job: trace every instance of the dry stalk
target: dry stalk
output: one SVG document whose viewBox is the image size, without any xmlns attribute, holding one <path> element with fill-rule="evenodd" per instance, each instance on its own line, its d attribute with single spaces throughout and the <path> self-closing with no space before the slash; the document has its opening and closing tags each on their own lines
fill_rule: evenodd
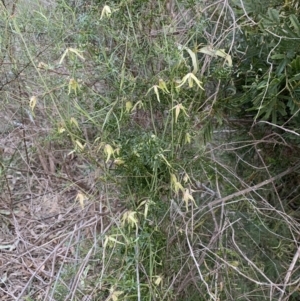
<svg viewBox="0 0 300 301">
<path fill-rule="evenodd" d="M 209 206 L 212 207 L 218 206 L 221 204 L 233 199 L 233 198 L 241 196 L 246 194 L 250 192 L 254 192 L 260 188 L 277 180 L 299 169 L 300 165 L 300 163 L 299 163 L 294 166 L 289 168 L 283 172 L 264 181 L 251 187 L 244 189 L 232 194 L 222 198 L 213 201 L 209 203 Z M 202 208 L 204 207 L 200 208 L 200 211 L 204 209 Z"/>
</svg>

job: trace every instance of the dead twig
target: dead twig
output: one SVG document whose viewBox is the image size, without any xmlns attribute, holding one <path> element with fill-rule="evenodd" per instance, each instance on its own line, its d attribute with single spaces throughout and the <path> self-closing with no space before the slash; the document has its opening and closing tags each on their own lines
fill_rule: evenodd
<svg viewBox="0 0 300 301">
<path fill-rule="evenodd" d="M 209 203 L 209 206 L 212 207 L 217 206 L 226 202 L 236 197 L 247 194 L 247 193 L 258 190 L 260 188 L 277 180 L 295 171 L 300 168 L 300 163 L 299 163 L 294 166 L 289 168 L 283 172 L 275 176 L 271 177 L 271 178 L 260 183 L 245 189 L 241 190 L 237 192 L 222 198 L 213 201 Z M 199 209 L 202 210 L 203 208 Z"/>
</svg>

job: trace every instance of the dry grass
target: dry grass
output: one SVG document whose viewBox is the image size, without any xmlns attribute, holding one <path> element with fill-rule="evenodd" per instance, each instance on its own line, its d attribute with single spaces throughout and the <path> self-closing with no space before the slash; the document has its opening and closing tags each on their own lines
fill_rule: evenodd
<svg viewBox="0 0 300 301">
<path fill-rule="evenodd" d="M 34 300 L 50 300 L 51 289 L 59 279 L 59 274 L 63 272 L 66 265 L 74 265 L 83 264 L 79 248 L 90 248 L 90 252 L 94 252 L 94 248 L 101 242 L 111 222 L 112 210 L 115 221 L 118 217 L 117 211 L 121 209 L 115 203 L 116 197 L 107 194 L 103 195 L 104 184 L 95 184 L 102 173 L 98 170 L 90 170 L 87 162 L 83 158 L 67 155 L 73 149 L 66 147 L 61 149 L 56 145 L 40 145 L 38 139 L 41 133 L 47 134 L 35 125 L 27 124 L 18 125 L 13 122 L 14 113 L 11 107 L 11 116 L 2 113 L 1 119 L 7 121 L 3 131 L 0 136 L 0 143 L 2 150 L 0 217 L 1 224 L 0 237 L 0 271 L 1 277 L 0 294 L 1 300 L 25 300 L 27 295 Z M 76 282 L 81 275 L 74 275 L 73 289 L 76 289 Z M 83 196 L 83 208 L 79 196 Z"/>
</svg>

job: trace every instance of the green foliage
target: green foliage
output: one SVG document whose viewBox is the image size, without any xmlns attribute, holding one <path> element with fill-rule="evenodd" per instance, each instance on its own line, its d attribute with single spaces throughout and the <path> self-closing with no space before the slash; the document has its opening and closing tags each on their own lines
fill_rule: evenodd
<svg viewBox="0 0 300 301">
<path fill-rule="evenodd" d="M 127 177 L 130 188 L 137 192 L 145 191 L 155 193 L 157 186 L 155 182 L 169 179 L 170 170 L 169 155 L 170 152 L 166 149 L 166 143 L 160 140 L 157 136 L 145 133 L 139 136 L 133 134 L 130 138 L 122 137 L 124 140 L 120 147 L 120 157 L 125 163 L 118 166 L 116 172 L 122 176 Z"/>
<path fill-rule="evenodd" d="M 252 27 L 245 26 L 241 27 L 242 33 L 239 37 L 239 43 L 237 49 L 237 55 L 241 58 L 236 74 L 235 87 L 238 92 L 234 97 L 239 98 L 240 104 L 250 112 L 255 112 L 255 119 L 269 120 L 275 124 L 281 124 L 288 120 L 292 119 L 297 113 L 299 108 L 297 78 L 298 72 L 296 67 L 299 53 L 298 41 L 300 37 L 300 24 L 296 15 L 288 11 L 287 8 L 280 7 L 278 8 L 269 8 L 266 12 L 262 9 L 259 13 L 260 20 L 256 19 L 257 23 Z M 245 53 L 243 59 L 238 53 Z"/>
<path fill-rule="evenodd" d="M 254 111 L 256 119 L 270 120 L 275 124 L 279 124 L 287 118 L 293 117 L 298 109 L 294 89 L 297 80 L 298 48 L 296 42 L 297 22 L 293 16 L 287 18 L 274 8 L 267 10 L 260 2 L 245 6 L 251 16 L 261 19 L 254 28 L 242 25 L 239 35 L 239 43 L 234 50 L 237 58 L 232 69 L 217 58 L 213 58 L 201 79 L 205 84 L 206 91 L 202 92 L 196 85 L 188 87 L 187 82 L 178 90 L 174 81 L 182 80 L 184 76 L 193 70 L 193 58 L 187 53 L 178 51 L 174 36 L 155 36 L 149 39 L 145 38 L 145 31 L 149 34 L 166 21 L 160 5 L 151 7 L 151 14 L 141 18 L 149 9 L 149 3 L 137 3 L 130 7 L 130 15 L 125 1 L 110 17 L 97 24 L 101 31 L 109 33 L 109 38 L 103 38 L 102 43 L 108 41 L 107 48 L 114 44 L 115 49 L 110 53 L 94 43 L 101 53 L 90 52 L 104 69 L 103 78 L 110 89 L 109 97 L 114 96 L 118 98 L 109 111 L 109 118 L 105 120 L 104 129 L 119 136 L 113 143 L 117 149 L 116 161 L 121 160 L 121 164 L 114 167 L 113 173 L 124 180 L 123 195 L 133 195 L 133 199 L 126 204 L 128 209 L 141 214 L 143 200 L 150 197 L 156 199 L 154 209 L 164 199 L 174 198 L 180 202 L 186 188 L 178 188 L 177 195 L 170 179 L 175 172 L 178 187 L 184 183 L 182 173 L 207 181 L 214 187 L 214 181 L 225 187 L 227 192 L 235 192 L 240 182 L 240 177 L 246 181 L 252 177 L 251 169 L 233 176 L 228 170 L 218 168 L 221 178 L 214 175 L 214 170 L 203 165 L 206 176 L 199 176 L 199 166 L 194 164 L 196 146 L 185 144 L 185 136 L 196 132 L 197 112 L 201 121 L 202 141 L 209 142 L 213 130 L 217 129 L 216 124 L 223 125 L 225 116 L 244 115 L 243 108 L 250 112 Z M 279 280 L 287 266 L 280 266 L 281 257 L 295 252 L 289 246 L 292 238 L 284 222 L 281 229 L 277 228 L 280 223 L 272 224 L 273 217 L 265 213 L 258 212 L 251 206 L 233 206 L 232 210 L 237 220 L 244 219 L 232 227 L 219 243 L 220 253 L 209 252 L 211 258 L 206 260 L 207 273 L 211 273 L 218 261 L 226 262 L 228 267 L 222 276 L 227 289 L 236 299 L 241 295 L 258 289 L 254 282 L 263 283 L 266 277 Z M 121 252 L 128 260 L 125 270 L 127 271 L 119 285 L 118 290 L 136 298 L 135 285 L 137 278 L 132 283 L 134 261 L 131 254 L 136 252 L 134 240 L 128 239 L 132 243 L 121 248 Z M 153 240 L 161 241 L 152 232 L 144 243 L 140 237 L 139 251 L 143 250 L 143 246 L 153 247 Z M 149 212 L 148 219 L 159 223 L 161 209 Z M 207 233 L 206 228 L 212 228 L 213 224 L 206 222 L 205 227 L 199 222 L 196 233 Z M 142 282 L 140 294 L 151 295 L 148 284 Z M 228 237 L 233 237 L 234 232 L 240 248 L 228 244 Z M 238 268 L 255 282 L 238 276 L 232 266 Z M 275 235 L 270 239 L 270 234 L 278 231 L 282 233 L 286 241 L 278 240 Z M 195 195 L 198 204 L 205 204 L 207 199 Z M 254 184 L 263 181 L 265 174 L 256 176 Z M 158 112 L 167 112 L 160 124 Z M 248 250 L 249 238 L 257 249 Z M 201 246 L 209 245 L 209 240 L 201 238 Z M 147 268 L 146 257 L 142 256 L 139 260 Z M 189 32 L 190 36 L 196 39 L 200 32 Z M 200 218 L 204 221 L 208 221 L 209 211 Z M 186 299 L 189 290 L 188 286 L 182 289 Z M 197 247 L 198 239 L 193 239 L 193 250 Z M 211 295 L 205 291 L 201 298 L 206 299 Z M 202 30 L 211 28 L 204 21 Z M 166 85 L 166 89 L 159 85 L 160 78 Z M 87 23 L 89 33 L 93 30 L 93 25 Z M 139 223 L 141 227 L 140 231 L 145 232 L 146 226 Z M 240 291 L 231 286 L 233 280 Z M 198 59 L 201 63 L 205 56 L 199 55 Z M 173 221 L 180 230 L 182 225 Z M 195 292 L 190 290 L 191 301 Z M 283 39 L 276 37 L 283 35 L 282 28 L 285 34 Z M 237 170 L 246 168 L 239 164 Z M 131 102 L 130 108 L 126 108 L 127 102 Z M 208 275 L 205 281 L 213 281 Z M 199 286 L 206 291 L 205 284 Z M 220 212 L 216 211 L 216 215 L 221 218 Z M 195 185 L 191 179 L 188 185 Z M 221 291 L 219 296 L 227 297 Z M 159 262 L 160 254 L 154 261 Z M 207 88 L 212 84 L 212 92 Z M 159 249 L 165 250 L 163 243 Z M 244 57 L 238 59 L 243 51 Z M 257 272 L 262 270 L 263 277 Z M 112 12 L 117 7 L 111 6 Z M 249 267 L 249 262 L 256 263 Z"/>
</svg>

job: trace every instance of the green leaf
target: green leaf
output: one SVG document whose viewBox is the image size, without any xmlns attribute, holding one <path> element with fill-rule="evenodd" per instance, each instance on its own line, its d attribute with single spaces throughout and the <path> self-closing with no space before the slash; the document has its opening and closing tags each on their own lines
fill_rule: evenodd
<svg viewBox="0 0 300 301">
<path fill-rule="evenodd" d="M 271 8 L 268 10 L 268 14 L 271 19 L 278 24 L 280 23 L 279 13 L 278 10 Z"/>
<path fill-rule="evenodd" d="M 286 108 L 285 104 L 283 102 L 279 101 L 276 102 L 276 106 L 277 112 L 279 112 L 282 116 L 286 116 L 287 115 Z"/>
<path fill-rule="evenodd" d="M 300 56 L 297 56 L 290 64 L 290 65 L 295 73 L 300 73 Z"/>
<path fill-rule="evenodd" d="M 279 59 L 283 59 L 287 56 L 285 54 L 277 53 L 279 54 L 275 54 L 271 56 L 271 59 L 275 59 L 273 60 Z"/>
<path fill-rule="evenodd" d="M 293 14 L 289 16 L 289 18 L 294 29 L 297 33 L 298 34 L 300 34 L 300 24 L 297 18 L 294 14 Z"/>
<path fill-rule="evenodd" d="M 300 73 L 299 73 L 295 75 L 287 81 L 289 81 L 289 83 L 292 83 L 294 81 L 299 81 L 300 79 Z"/>
<path fill-rule="evenodd" d="M 276 70 L 276 74 L 279 75 L 282 73 L 286 66 L 288 62 L 288 61 L 289 60 L 285 59 L 281 61 Z"/>
</svg>

